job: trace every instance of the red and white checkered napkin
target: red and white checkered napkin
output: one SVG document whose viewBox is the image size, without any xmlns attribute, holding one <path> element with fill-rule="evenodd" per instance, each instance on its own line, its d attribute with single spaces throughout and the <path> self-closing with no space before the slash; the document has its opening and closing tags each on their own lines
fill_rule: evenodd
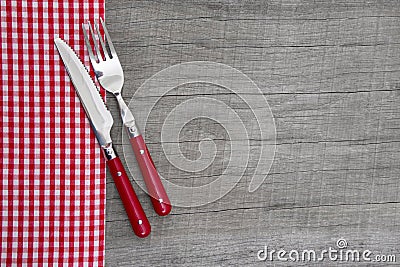
<svg viewBox="0 0 400 267">
<path fill-rule="evenodd" d="M 88 67 L 88 59 L 85 55 L 81 24 L 104 15 L 104 0 L 46 0 L 42 1 L 18 0 L 1 0 L 1 77 L 0 81 L 1 121 L 1 156 L 0 177 L 1 266 L 22 265 L 26 266 L 45 265 L 67 265 L 91 266 L 104 265 L 105 184 L 105 164 L 95 138 L 83 110 L 54 45 L 54 38 L 58 36 L 66 40 L 84 60 Z"/>
</svg>

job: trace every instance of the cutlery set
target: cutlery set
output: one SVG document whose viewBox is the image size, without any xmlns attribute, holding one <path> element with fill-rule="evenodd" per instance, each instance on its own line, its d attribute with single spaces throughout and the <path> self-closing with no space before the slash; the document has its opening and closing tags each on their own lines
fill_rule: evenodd
<svg viewBox="0 0 400 267">
<path fill-rule="evenodd" d="M 139 237 L 147 237 L 151 231 L 151 226 L 133 188 L 128 176 L 113 146 L 110 134 L 113 123 L 113 118 L 102 98 L 97 87 L 82 62 L 72 48 L 61 38 L 56 38 L 54 42 L 72 82 L 98 141 L 101 147 L 109 169 L 126 211 L 135 234 Z M 122 97 L 121 93 L 124 82 L 123 70 L 104 22 L 100 17 L 100 22 L 105 38 L 102 37 L 99 24 L 95 23 L 93 28 L 89 22 L 87 26 L 82 25 L 86 46 L 92 66 L 98 81 L 103 88 L 114 95 L 118 102 L 122 121 L 126 129 L 137 161 L 149 194 L 155 212 L 162 217 L 171 212 L 171 204 L 143 138 L 135 123 L 134 117 Z M 93 42 L 94 52 L 91 44 Z"/>
</svg>

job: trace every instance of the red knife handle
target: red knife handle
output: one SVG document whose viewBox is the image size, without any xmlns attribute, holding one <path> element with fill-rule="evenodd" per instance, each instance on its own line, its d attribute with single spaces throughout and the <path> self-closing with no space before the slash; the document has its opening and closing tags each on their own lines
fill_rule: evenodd
<svg viewBox="0 0 400 267">
<path fill-rule="evenodd" d="M 109 160 L 108 159 L 107 164 L 109 168 L 115 184 L 121 198 L 126 211 L 135 234 L 139 237 L 143 238 L 149 235 L 151 231 L 151 227 L 149 222 L 142 207 L 132 186 L 124 167 L 121 162 L 118 156 L 114 158 Z"/>
<path fill-rule="evenodd" d="M 145 183 L 154 209 L 159 216 L 164 216 L 170 213 L 171 209 L 171 204 L 164 187 L 161 181 L 146 145 L 141 134 L 130 138 L 130 141 L 142 174 Z"/>
</svg>

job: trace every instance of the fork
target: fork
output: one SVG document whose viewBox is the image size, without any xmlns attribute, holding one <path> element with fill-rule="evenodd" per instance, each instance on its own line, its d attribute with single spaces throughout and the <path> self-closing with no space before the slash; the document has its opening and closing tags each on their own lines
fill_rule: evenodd
<svg viewBox="0 0 400 267">
<path fill-rule="evenodd" d="M 98 23 L 94 23 L 96 34 L 90 23 L 87 24 L 94 46 L 95 54 L 94 54 L 87 31 L 84 23 L 82 26 L 86 45 L 89 55 L 90 61 L 98 81 L 103 88 L 115 96 L 119 105 L 122 121 L 126 129 L 137 161 L 147 188 L 154 209 L 159 216 L 164 216 L 170 213 L 171 209 L 171 204 L 159 176 L 143 138 L 135 123 L 134 117 L 121 96 L 122 89 L 124 82 L 124 76 L 122 67 L 111 39 L 104 22 L 100 17 L 100 22 L 106 37 L 103 40 Z M 96 35 L 98 39 L 99 43 L 97 42 Z"/>
</svg>

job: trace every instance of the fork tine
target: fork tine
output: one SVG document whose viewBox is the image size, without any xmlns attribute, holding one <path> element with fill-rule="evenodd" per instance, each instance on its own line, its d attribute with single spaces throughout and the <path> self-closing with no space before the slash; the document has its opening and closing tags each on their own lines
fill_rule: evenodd
<svg viewBox="0 0 400 267">
<path fill-rule="evenodd" d="M 106 57 L 106 59 L 111 57 L 113 56 L 109 55 L 109 51 L 107 49 L 101 34 L 98 26 L 98 23 L 94 23 L 95 29 L 97 34 L 99 38 L 100 43 L 105 57 Z"/>
<path fill-rule="evenodd" d="M 99 49 L 97 42 L 95 38 L 95 35 L 92 27 L 90 21 L 88 23 L 90 33 L 94 44 L 95 50 L 97 54 L 98 59 L 100 62 L 103 61 L 103 58 Z M 99 39 L 101 39 L 101 36 L 99 36 Z"/>
<path fill-rule="evenodd" d="M 112 57 L 117 56 L 115 49 L 111 40 L 111 38 L 108 32 L 104 22 L 102 18 L 100 16 L 100 21 L 102 25 L 105 35 L 108 45 L 110 49 L 111 55 L 114 56 Z"/>
<path fill-rule="evenodd" d="M 88 34 L 87 36 L 87 31 L 85 27 L 85 26 L 84 22 L 82 25 L 82 29 L 84 34 L 84 39 L 86 47 L 88 51 L 89 57 L 92 63 L 92 64 L 97 63 L 97 59 L 96 58 L 94 55 L 89 39 Z"/>
</svg>

